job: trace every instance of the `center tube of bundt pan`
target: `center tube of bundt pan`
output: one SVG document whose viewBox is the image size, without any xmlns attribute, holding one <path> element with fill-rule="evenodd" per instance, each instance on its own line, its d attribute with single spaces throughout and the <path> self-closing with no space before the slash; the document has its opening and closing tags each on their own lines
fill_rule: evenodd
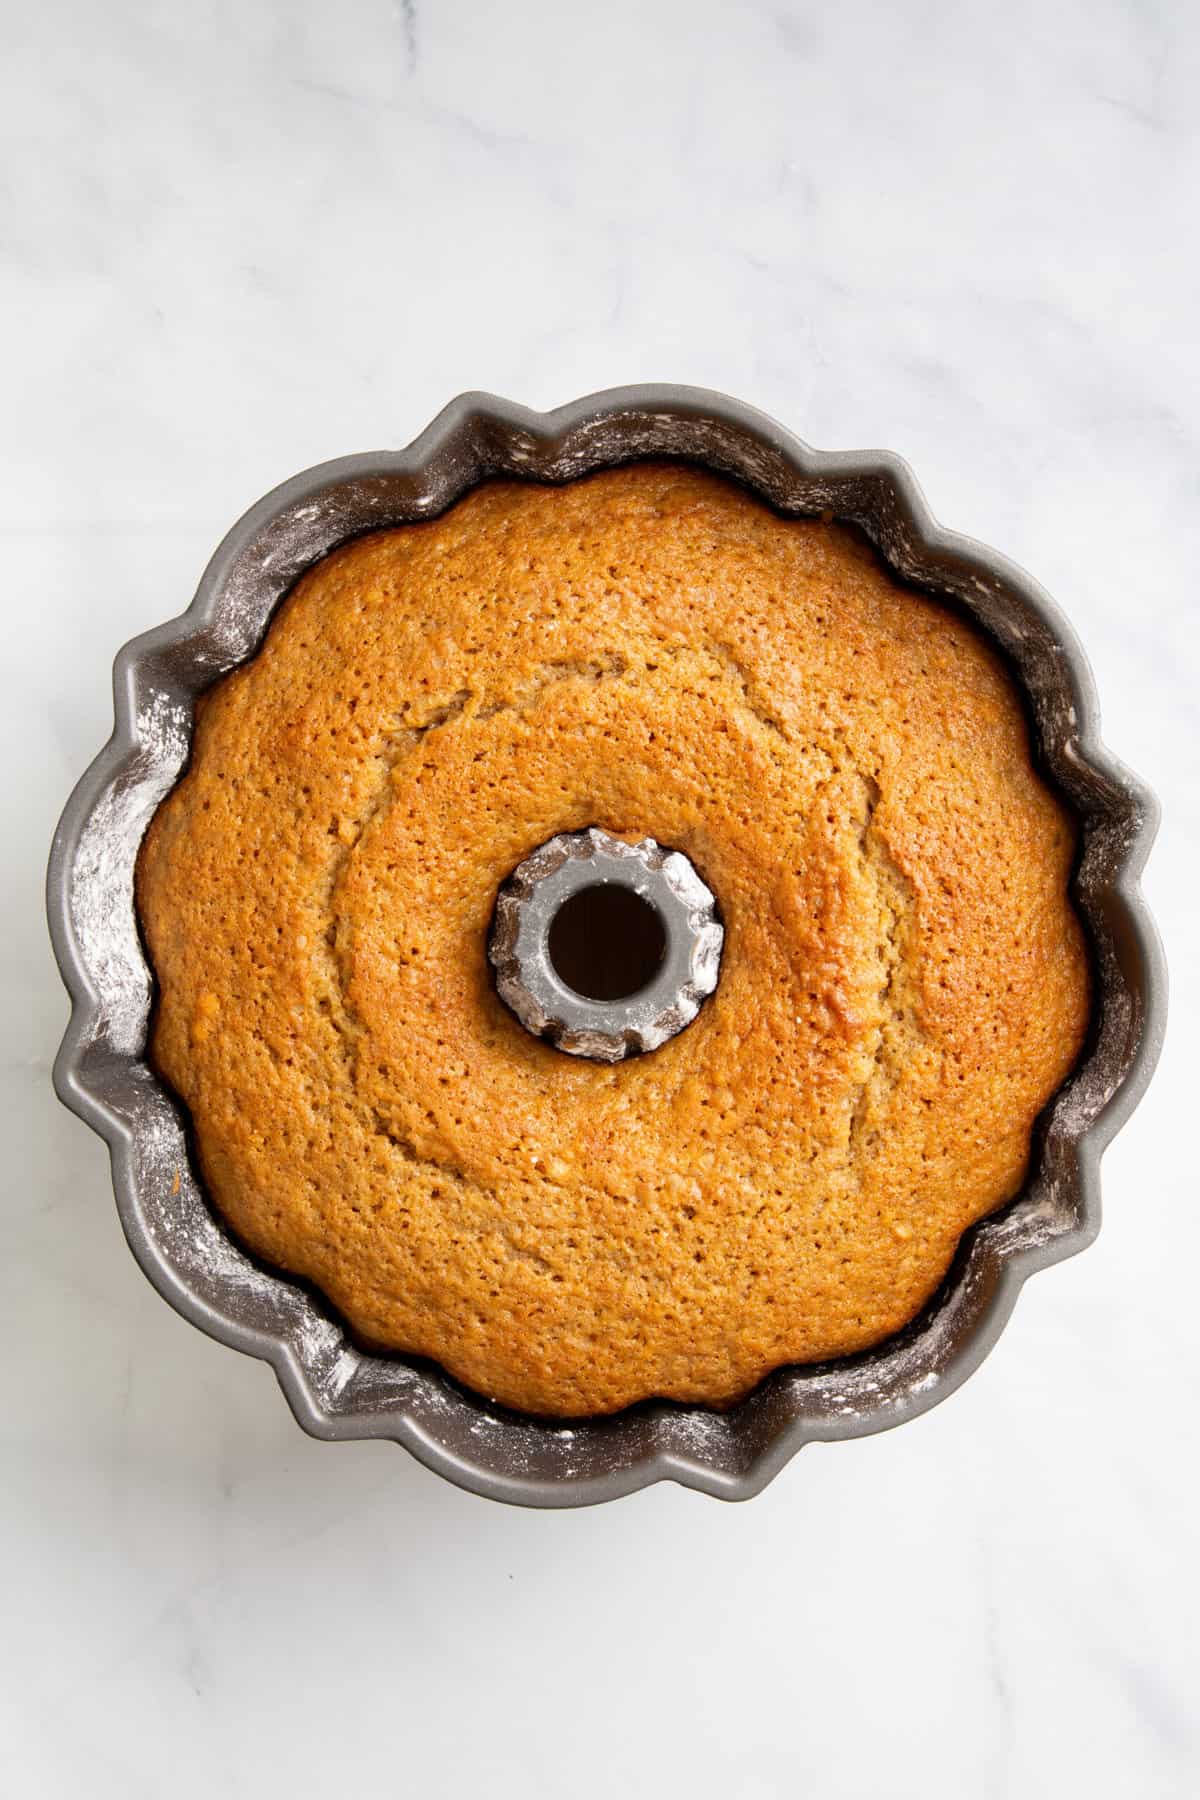
<svg viewBox="0 0 1200 1800">
<path fill-rule="evenodd" d="M 687 1027 L 718 984 L 724 939 L 716 899 L 687 856 L 648 837 L 632 843 L 593 827 L 547 839 L 515 869 L 498 893 L 488 949 L 500 997 L 526 1029 L 564 1053 L 614 1064 L 630 1055 L 654 1051 Z"/>
</svg>

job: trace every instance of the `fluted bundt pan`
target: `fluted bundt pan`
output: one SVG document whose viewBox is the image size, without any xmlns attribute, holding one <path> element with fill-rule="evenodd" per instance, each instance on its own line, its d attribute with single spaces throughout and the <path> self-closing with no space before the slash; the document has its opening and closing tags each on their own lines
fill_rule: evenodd
<svg viewBox="0 0 1200 1800">
<path fill-rule="evenodd" d="M 53 842 L 48 881 L 49 927 L 73 1009 L 54 1073 L 59 1098 L 109 1142 L 119 1215 L 134 1254 L 164 1298 L 213 1337 L 271 1362 L 300 1425 L 320 1438 L 391 1438 L 452 1481 L 487 1496 L 532 1505 L 586 1505 L 668 1478 L 730 1500 L 754 1495 L 805 1442 L 877 1432 L 926 1410 L 960 1386 L 995 1342 L 1026 1276 L 1085 1247 L 1099 1229 L 1099 1154 L 1145 1089 L 1160 1047 L 1166 1001 L 1162 955 L 1136 883 L 1157 822 L 1153 796 L 1100 746 L 1095 693 L 1083 653 L 1058 609 L 1027 575 L 999 556 L 934 524 L 907 465 L 890 453 L 816 453 L 762 414 L 718 394 L 678 387 L 640 386 L 598 394 L 542 416 L 485 395 L 456 398 L 407 450 L 350 456 L 295 476 L 254 506 L 221 543 L 186 614 L 127 644 L 115 661 L 115 733 L 71 796 Z M 912 1325 L 877 1349 L 823 1365 L 779 1370 L 730 1412 L 647 1402 L 613 1417 L 562 1424 L 512 1414 L 459 1387 L 434 1366 L 358 1349 L 336 1316 L 305 1285 L 262 1267 L 237 1248 L 209 1207 L 191 1161 L 184 1118 L 145 1060 L 153 989 L 133 904 L 134 859 L 150 817 L 187 762 L 197 694 L 257 650 L 276 606 L 304 570 L 355 533 L 436 515 L 482 479 L 499 475 L 562 483 L 596 469 L 648 456 L 683 458 L 740 480 L 785 515 L 829 512 L 864 529 L 897 574 L 964 609 L 1002 650 L 1024 688 L 1042 771 L 1077 813 L 1082 838 L 1073 894 L 1088 931 L 1096 974 L 1093 1024 L 1084 1060 L 1040 1120 L 1029 1180 L 1017 1200 L 968 1231 L 942 1290 Z"/>
</svg>

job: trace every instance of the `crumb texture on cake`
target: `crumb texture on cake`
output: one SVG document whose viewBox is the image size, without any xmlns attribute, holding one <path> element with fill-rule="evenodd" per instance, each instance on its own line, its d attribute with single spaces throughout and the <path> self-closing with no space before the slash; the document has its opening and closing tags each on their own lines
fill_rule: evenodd
<svg viewBox="0 0 1200 1800">
<path fill-rule="evenodd" d="M 190 769 L 156 814 L 138 862 L 138 904 L 160 989 L 151 1054 L 190 1110 L 202 1172 L 215 1204 L 241 1238 L 269 1261 L 317 1283 L 366 1342 L 433 1358 L 465 1384 L 512 1407 L 550 1415 L 603 1414 L 650 1395 L 728 1405 L 777 1365 L 835 1357 L 879 1342 L 911 1319 L 941 1282 L 963 1230 L 1020 1189 L 1034 1120 L 1080 1053 L 1089 1005 L 1085 942 L 1068 896 L 1073 824 L 1034 771 L 1019 697 L 997 654 L 953 611 L 896 583 L 857 535 L 824 521 L 784 521 L 737 487 L 685 466 L 647 464 L 602 473 L 560 489 L 501 482 L 478 488 L 440 519 L 359 538 L 315 566 L 281 606 L 259 654 L 201 701 Z M 657 1052 L 610 1067 L 567 1056 L 527 1034 L 494 994 L 485 945 L 498 884 L 545 838 L 589 826 L 682 849 L 718 895 L 727 934 L 719 989 L 690 1027 Z"/>
</svg>

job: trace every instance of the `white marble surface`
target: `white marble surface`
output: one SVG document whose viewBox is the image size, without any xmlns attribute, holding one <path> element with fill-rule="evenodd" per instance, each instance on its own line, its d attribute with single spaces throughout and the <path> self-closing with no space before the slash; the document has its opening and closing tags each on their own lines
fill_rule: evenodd
<svg viewBox="0 0 1200 1800">
<path fill-rule="evenodd" d="M 829 1800 L 1189 1796 L 1200 1790 L 1196 1684 L 1196 1103 L 1200 489 L 1197 208 L 1200 12 L 1185 0 L 848 0 L 848 4 L 505 0 L 11 3 L 4 7 L 2 264 L 5 835 L 1 1126 L 8 1146 L 0 1330 L 15 1365 L 0 1418 L 4 1463 L 0 1787 L 39 1800 L 331 1793 L 595 1797 L 662 1792 Z M 486 386 L 537 406 L 643 377 L 708 383 L 756 402 L 826 448 L 885 444 L 910 457 L 940 518 L 1003 548 L 1045 580 L 1091 648 L 1111 744 L 1158 787 L 1167 818 L 1147 879 L 1173 964 L 1173 1030 L 1152 1094 L 1106 1159 L 1106 1227 L 1093 1250 L 1031 1284 L 999 1349 L 959 1396 L 919 1423 L 860 1444 L 807 1450 L 757 1502 L 735 1509 L 668 1487 L 585 1513 L 539 1516 L 453 1491 L 389 1446 L 320 1447 L 296 1429 L 267 1370 L 202 1338 L 156 1298 L 123 1247 L 100 1143 L 54 1103 L 47 1072 L 66 1012 L 45 939 L 39 887 L 51 828 L 67 790 L 109 729 L 108 662 L 121 641 L 183 606 L 212 545 L 247 502 L 294 469 L 341 452 L 407 441 L 454 391 Z"/>
</svg>

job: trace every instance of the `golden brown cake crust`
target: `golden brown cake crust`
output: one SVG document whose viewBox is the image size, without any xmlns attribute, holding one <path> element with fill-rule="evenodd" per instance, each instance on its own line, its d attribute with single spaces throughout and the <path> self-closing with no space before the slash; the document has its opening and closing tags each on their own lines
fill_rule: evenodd
<svg viewBox="0 0 1200 1800">
<path fill-rule="evenodd" d="M 480 487 L 439 520 L 360 538 L 311 570 L 281 608 L 259 657 L 221 682 L 201 704 L 191 768 L 155 816 L 138 865 L 139 906 L 161 991 L 152 1044 L 156 1065 L 189 1105 L 208 1189 L 239 1236 L 272 1262 L 315 1281 L 368 1341 L 435 1358 L 461 1381 L 516 1408 L 556 1415 L 606 1412 L 648 1395 L 725 1405 L 778 1365 L 837 1356 L 875 1343 L 911 1319 L 942 1279 L 962 1230 L 1020 1188 L 1034 1119 L 1080 1052 L 1089 1001 L 1085 942 L 1066 893 L 1074 839 L 1067 815 L 1033 772 L 1020 703 L 997 655 L 950 610 L 897 584 L 853 533 L 821 522 L 784 521 L 730 483 L 680 465 L 635 465 L 555 489 L 508 483 Z M 572 1058 L 529 1036 L 494 995 L 485 942 L 498 883 L 553 833 L 594 825 L 684 850 L 719 896 L 727 932 L 721 984 L 694 1024 L 657 1052 L 611 1067 Z"/>
</svg>

